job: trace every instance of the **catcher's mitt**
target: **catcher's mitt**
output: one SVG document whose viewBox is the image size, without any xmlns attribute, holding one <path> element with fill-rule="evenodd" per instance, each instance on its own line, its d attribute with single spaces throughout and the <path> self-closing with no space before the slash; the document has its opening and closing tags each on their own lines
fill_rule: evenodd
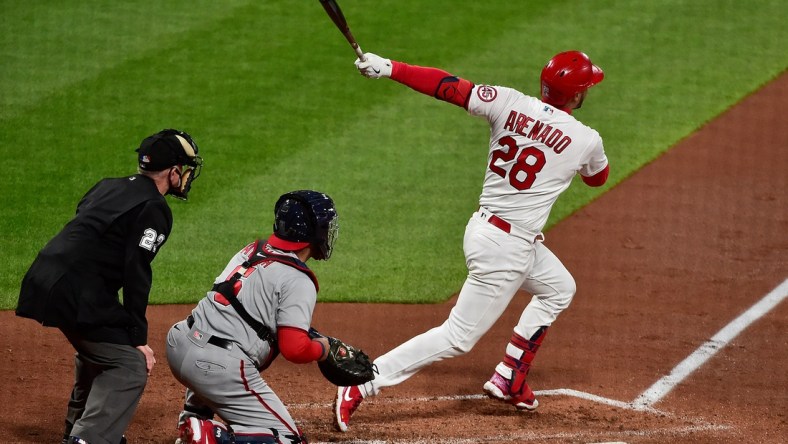
<svg viewBox="0 0 788 444">
<path fill-rule="evenodd" d="M 323 361 L 318 361 L 318 366 L 321 372 L 326 379 L 333 384 L 339 386 L 350 386 L 361 385 L 374 379 L 374 375 L 377 371 L 376 367 L 371 362 L 369 358 L 364 352 L 345 343 L 338 339 L 332 337 L 321 335 L 312 329 L 309 333 L 314 336 L 317 335 L 326 337 L 329 341 L 330 347 L 327 358 Z"/>
</svg>

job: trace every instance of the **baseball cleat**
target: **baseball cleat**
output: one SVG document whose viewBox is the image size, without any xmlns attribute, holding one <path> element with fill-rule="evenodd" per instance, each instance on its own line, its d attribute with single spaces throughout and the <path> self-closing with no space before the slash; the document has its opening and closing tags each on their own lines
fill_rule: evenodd
<svg viewBox="0 0 788 444">
<path fill-rule="evenodd" d="M 483 389 L 487 396 L 494 399 L 514 405 L 519 410 L 526 410 L 533 411 L 538 407 L 538 403 L 531 389 L 526 382 L 522 395 L 515 398 L 511 397 L 509 383 L 499 374 L 495 372 L 489 381 L 484 384 Z"/>
<path fill-rule="evenodd" d="M 336 429 L 342 432 L 347 432 L 350 418 L 363 400 L 365 398 L 357 385 L 350 387 L 338 387 L 337 394 L 334 403 L 335 420 L 334 422 Z"/>
</svg>

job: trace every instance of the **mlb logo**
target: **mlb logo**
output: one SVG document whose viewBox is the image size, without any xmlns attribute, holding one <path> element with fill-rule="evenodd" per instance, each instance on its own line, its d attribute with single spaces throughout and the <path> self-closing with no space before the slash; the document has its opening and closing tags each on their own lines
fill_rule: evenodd
<svg viewBox="0 0 788 444">
<path fill-rule="evenodd" d="M 148 155 L 143 155 L 141 158 L 141 162 L 146 163 L 150 163 L 150 159 Z"/>
<path fill-rule="evenodd" d="M 194 338 L 196 338 L 198 340 L 202 340 L 203 336 L 203 334 L 202 333 L 198 331 L 194 331 L 193 334 Z"/>
<path fill-rule="evenodd" d="M 547 106 L 545 106 L 543 110 L 545 112 L 551 115 L 553 114 L 553 109 L 551 107 Z"/>
</svg>

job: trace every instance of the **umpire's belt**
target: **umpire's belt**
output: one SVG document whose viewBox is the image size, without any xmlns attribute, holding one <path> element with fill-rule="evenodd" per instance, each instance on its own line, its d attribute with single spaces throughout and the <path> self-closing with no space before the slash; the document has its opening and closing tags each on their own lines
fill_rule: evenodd
<svg viewBox="0 0 788 444">
<path fill-rule="evenodd" d="M 478 211 L 479 217 L 492 225 L 509 234 L 519 237 L 532 243 L 538 240 L 543 240 L 544 238 L 542 234 L 533 232 L 512 224 L 494 214 L 484 207 L 480 207 Z"/>
<path fill-rule="evenodd" d="M 207 341 L 207 343 L 211 344 L 218 347 L 223 348 L 227 350 L 232 350 L 233 342 L 227 339 L 211 335 Z M 188 315 L 187 320 L 186 318 L 188 328 L 192 328 L 194 323 L 194 319 L 192 315 Z"/>
</svg>

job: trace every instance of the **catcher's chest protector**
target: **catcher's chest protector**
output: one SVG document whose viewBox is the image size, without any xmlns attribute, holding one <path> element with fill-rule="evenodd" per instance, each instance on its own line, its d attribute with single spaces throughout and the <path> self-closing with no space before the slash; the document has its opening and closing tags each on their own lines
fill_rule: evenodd
<svg viewBox="0 0 788 444">
<path fill-rule="evenodd" d="M 307 275 L 316 287 L 316 293 L 319 289 L 317 278 L 304 262 L 289 256 L 274 254 L 264 251 L 267 243 L 257 240 L 247 261 L 237 267 L 229 276 L 225 282 L 214 284 L 212 289 L 222 297 L 236 310 L 241 317 L 257 334 L 260 338 L 266 341 L 271 345 L 272 349 L 276 348 L 276 337 L 270 328 L 252 317 L 243 306 L 237 298 L 242 286 L 242 278 L 248 277 L 258 265 L 268 262 L 279 262 L 297 269 Z"/>
</svg>

